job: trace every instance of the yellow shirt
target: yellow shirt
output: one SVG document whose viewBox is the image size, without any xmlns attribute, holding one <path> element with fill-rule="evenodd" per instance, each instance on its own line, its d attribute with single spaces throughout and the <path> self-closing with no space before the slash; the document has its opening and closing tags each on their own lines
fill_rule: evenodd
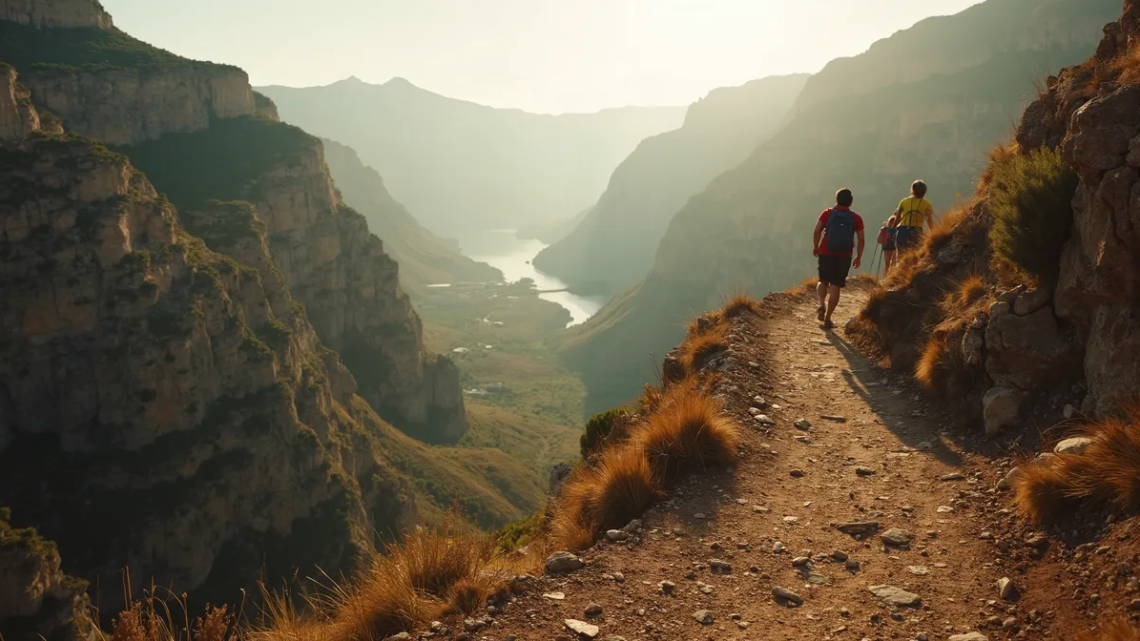
<svg viewBox="0 0 1140 641">
<path fill-rule="evenodd" d="M 899 227 L 916 227 L 921 229 L 927 219 L 933 217 L 933 206 L 928 200 L 912 196 L 902 200 L 899 205 L 900 217 Z"/>
</svg>

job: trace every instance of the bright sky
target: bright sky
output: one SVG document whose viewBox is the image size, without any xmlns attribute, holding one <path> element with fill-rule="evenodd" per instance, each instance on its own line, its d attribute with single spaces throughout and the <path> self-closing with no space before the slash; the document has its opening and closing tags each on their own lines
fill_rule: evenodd
<svg viewBox="0 0 1140 641">
<path fill-rule="evenodd" d="M 736 85 L 768 75 L 817 70 L 833 58 L 861 53 L 872 43 L 929 16 L 956 13 L 979 0 L 511 0 L 101 0 L 120 28 L 146 41 L 187 57 L 235 64 L 248 71 L 254 85 L 314 86 L 327 84 L 353 75 L 375 84 L 399 76 L 434 92 L 489 105 L 553 113 L 587 111 L 623 105 L 684 105 L 717 87 Z"/>
</svg>

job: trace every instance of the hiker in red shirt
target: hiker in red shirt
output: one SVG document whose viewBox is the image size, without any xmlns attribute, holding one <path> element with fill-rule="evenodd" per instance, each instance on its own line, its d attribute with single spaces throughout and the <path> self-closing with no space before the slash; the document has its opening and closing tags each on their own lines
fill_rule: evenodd
<svg viewBox="0 0 1140 641">
<path fill-rule="evenodd" d="M 850 189 L 843 189 L 836 193 L 836 206 L 821 213 L 815 228 L 813 239 L 813 253 L 818 259 L 819 283 L 817 287 L 818 301 L 817 316 L 825 329 L 833 329 L 832 315 L 839 302 L 841 290 L 845 287 L 850 268 L 860 268 L 865 244 L 863 219 L 849 208 L 853 203 L 853 195 Z M 857 255 L 852 262 L 852 254 L 856 246 L 857 237 Z"/>
</svg>

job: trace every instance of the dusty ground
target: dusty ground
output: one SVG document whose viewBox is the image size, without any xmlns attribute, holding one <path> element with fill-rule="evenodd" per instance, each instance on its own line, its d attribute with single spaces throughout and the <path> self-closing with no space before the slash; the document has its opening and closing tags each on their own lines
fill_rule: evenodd
<svg viewBox="0 0 1140 641">
<path fill-rule="evenodd" d="M 980 426 L 959 429 L 952 404 L 933 404 L 908 380 L 877 368 L 836 333 L 818 329 L 811 297 L 769 296 L 759 317 L 748 313 L 737 319 L 730 336 L 731 360 L 719 389 L 728 413 L 744 426 L 743 454 L 736 469 L 712 471 L 685 479 L 645 516 L 643 533 L 617 545 L 602 543 L 583 555 L 588 567 L 571 575 L 541 578 L 536 589 L 514 601 L 475 638 L 536 640 L 571 639 L 563 619 L 583 620 L 600 627 L 599 639 L 619 636 L 627 640 L 830 639 L 940 639 L 975 631 L 989 638 L 1064 639 L 1128 610 L 1136 594 L 1134 523 L 1104 525 L 1104 515 L 1083 515 L 1075 530 L 1036 533 L 1011 512 L 1008 493 L 994 488 L 1013 463 L 1002 444 L 983 439 Z M 895 607 L 879 602 L 868 586 L 892 585 L 919 596 L 919 605 Z M 836 522 L 876 521 L 880 528 L 871 536 L 855 537 L 836 530 Z M 914 536 L 909 546 L 885 546 L 879 535 L 896 527 Z M 856 312 L 864 294 L 852 291 L 835 316 L 840 324 Z M 753 418 L 756 395 L 768 401 L 763 413 L 776 421 L 768 430 Z M 799 607 L 775 600 L 772 592 L 778 586 L 803 597 Z M 997 582 L 1007 576 L 1018 590 L 1000 599 Z M 708 564 L 714 558 L 731 564 L 730 574 L 713 574 Z M 701 609 L 711 613 L 711 624 L 699 623 L 693 614 Z M 601 605 L 601 616 L 586 617 L 590 604 Z M 793 426 L 797 418 L 811 422 L 810 432 Z M 662 594 L 661 581 L 675 583 L 671 595 Z M 809 557 L 807 565 L 793 567 L 795 557 Z M 847 554 L 858 567 L 837 560 Z M 563 593 L 561 601 L 543 594 Z"/>
</svg>

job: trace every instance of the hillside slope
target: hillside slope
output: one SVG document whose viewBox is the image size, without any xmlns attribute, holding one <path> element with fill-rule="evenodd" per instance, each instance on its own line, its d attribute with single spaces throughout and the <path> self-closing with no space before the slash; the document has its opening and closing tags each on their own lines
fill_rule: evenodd
<svg viewBox="0 0 1140 641">
<path fill-rule="evenodd" d="M 804 96 L 823 96 L 834 82 L 847 86 L 849 77 L 868 79 L 865 92 L 856 88 L 840 97 L 801 100 L 791 120 L 739 167 L 721 176 L 677 213 L 659 247 L 653 269 L 644 281 L 625 293 L 567 340 L 566 358 L 582 372 L 591 392 L 590 410 L 607 407 L 629 398 L 652 375 L 647 354 L 662 354 L 683 334 L 681 325 L 694 311 L 715 306 L 723 294 L 737 290 L 759 293 L 784 289 L 812 272 L 811 231 L 819 211 L 831 204 L 838 187 L 853 187 L 856 207 L 873 231 L 890 214 L 915 178 L 927 179 L 936 208 L 943 210 L 972 188 L 986 151 L 1004 137 L 1033 92 L 1034 81 L 1049 71 L 1082 61 L 1095 49 L 1104 24 L 1118 15 L 1119 0 L 991 0 L 955 16 L 924 21 L 920 27 L 955 34 L 994 28 L 1000 36 L 983 49 L 990 54 L 966 69 L 954 61 L 927 66 L 923 77 L 901 76 L 902 82 L 881 83 L 898 75 L 879 60 L 905 57 L 912 46 L 907 30 L 876 44 L 868 54 L 833 63 L 808 81 Z M 953 40 L 925 34 L 927 41 Z"/>
<path fill-rule="evenodd" d="M 689 108 L 682 128 L 646 139 L 613 173 L 608 187 L 595 206 L 567 237 L 541 252 L 533 261 L 536 267 L 567 282 L 571 287 L 612 295 L 629 287 L 648 274 L 658 245 L 672 217 L 690 197 L 703 191 L 714 177 L 740 164 L 761 143 L 778 129 L 808 79 L 807 74 L 756 80 L 739 87 L 716 89 Z"/>
<path fill-rule="evenodd" d="M 415 297 L 422 297 L 428 285 L 439 283 L 496 282 L 503 280 L 501 272 L 485 264 L 471 260 L 421 226 L 403 205 L 393 199 L 386 189 L 383 179 L 375 170 L 363 164 L 355 151 L 349 147 L 330 140 L 323 140 L 326 161 L 331 175 L 344 201 L 366 218 L 369 230 L 384 242 L 385 251 L 400 264 L 400 284 Z"/>
<path fill-rule="evenodd" d="M 434 94 L 399 78 L 374 86 L 352 78 L 323 87 L 304 88 L 266 87 L 257 89 L 277 103 L 282 119 L 314 133 L 352 146 L 366 163 L 382 174 L 394 198 L 408 207 L 425 227 L 443 238 L 491 229 L 516 228 L 536 220 L 568 218 L 594 203 L 604 189 L 610 173 L 644 138 L 677 127 L 684 115 L 680 108 L 620 108 L 592 114 L 538 115 L 515 110 L 496 109 Z"/>
</svg>

